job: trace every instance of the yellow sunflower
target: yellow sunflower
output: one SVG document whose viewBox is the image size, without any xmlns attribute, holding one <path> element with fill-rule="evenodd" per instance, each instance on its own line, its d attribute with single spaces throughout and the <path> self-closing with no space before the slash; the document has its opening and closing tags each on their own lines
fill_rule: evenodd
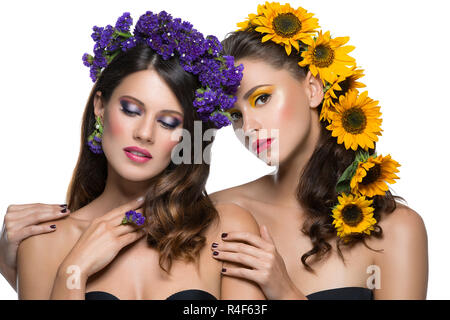
<svg viewBox="0 0 450 320">
<path fill-rule="evenodd" d="M 370 235 L 370 231 L 374 230 L 374 226 L 377 222 L 373 215 L 374 208 L 371 206 L 373 202 L 372 200 L 366 200 L 365 196 L 355 196 L 351 194 L 347 195 L 345 193 L 338 197 L 339 204 L 332 210 L 333 224 L 337 230 L 338 237 L 344 238 L 353 233 L 364 233 Z"/>
<path fill-rule="evenodd" d="M 325 92 L 323 104 L 320 116 L 320 120 L 324 119 L 331 122 L 328 112 L 335 111 L 334 105 L 339 102 L 339 97 L 346 94 L 350 91 L 367 86 L 363 83 L 356 81 L 364 76 L 362 69 L 356 69 L 356 66 L 354 66 L 349 74 L 343 76 L 333 75 L 333 81 L 329 85 L 329 89 Z"/>
<path fill-rule="evenodd" d="M 267 2 L 264 6 L 258 7 L 258 15 L 255 17 L 249 17 L 251 24 L 255 26 L 255 31 L 265 34 L 262 39 L 262 43 L 271 40 L 278 44 L 283 45 L 288 55 L 290 55 L 293 47 L 299 51 L 299 41 L 310 37 L 312 33 L 316 33 L 316 29 L 319 28 L 318 19 L 312 18 L 314 14 L 313 13 L 309 13 L 301 7 L 294 9 L 288 4 L 281 5 L 277 2 L 271 3 Z M 248 21 L 237 25 L 241 27 L 248 26 Z"/>
<path fill-rule="evenodd" d="M 260 4 L 257 8 L 257 14 L 249 14 L 245 21 L 237 23 L 238 28 L 240 28 L 236 31 L 241 31 L 245 30 L 250 26 L 254 26 L 253 20 L 258 16 L 259 16 L 263 14 L 263 12 L 262 10 L 266 8 L 266 7 L 265 3 L 264 5 Z"/>
<path fill-rule="evenodd" d="M 301 40 L 308 45 L 308 49 L 302 53 L 303 60 L 298 63 L 302 67 L 309 66 L 309 69 L 314 76 L 319 75 L 325 85 L 325 81 L 332 83 L 335 79 L 334 75 L 338 75 L 345 76 L 351 73 L 351 69 L 348 68 L 355 66 L 355 59 L 349 56 L 348 53 L 354 50 L 355 46 L 345 46 L 343 45 L 349 41 L 349 37 L 337 37 L 331 40 L 330 32 L 328 31 L 323 35 L 321 30 L 317 39 L 310 37 Z"/>
<path fill-rule="evenodd" d="M 338 145 L 344 143 L 346 149 L 352 149 L 356 151 L 359 146 L 367 151 L 369 148 L 374 149 L 374 142 L 379 140 L 377 136 L 381 135 L 382 128 L 380 127 L 382 122 L 380 108 L 378 102 L 368 97 L 367 90 L 359 96 L 357 90 L 353 90 L 344 95 L 339 98 L 339 102 L 334 107 L 336 111 L 328 113 L 332 122 L 326 128 L 332 132 L 332 136 L 337 138 Z"/>
<path fill-rule="evenodd" d="M 377 157 L 369 157 L 367 161 L 359 163 L 355 174 L 349 183 L 353 193 L 360 193 L 368 197 L 372 197 L 376 195 L 384 195 L 389 189 L 386 182 L 392 184 L 397 182 L 393 179 L 400 179 L 395 173 L 400 172 L 397 168 L 401 165 L 397 161 L 393 160 L 390 155 L 383 157 L 380 155 Z"/>
<path fill-rule="evenodd" d="M 254 14 L 249 14 L 246 20 L 241 22 L 237 23 L 237 27 L 240 28 L 236 31 L 243 31 L 247 29 L 252 23 L 251 23 L 253 19 L 258 15 Z"/>
</svg>

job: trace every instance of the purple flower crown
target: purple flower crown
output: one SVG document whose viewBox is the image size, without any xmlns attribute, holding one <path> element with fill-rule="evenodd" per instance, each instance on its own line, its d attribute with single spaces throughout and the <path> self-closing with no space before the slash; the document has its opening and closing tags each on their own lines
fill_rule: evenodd
<svg viewBox="0 0 450 320">
<path fill-rule="evenodd" d="M 164 10 L 157 14 L 148 11 L 139 18 L 134 29 L 134 34 L 130 34 L 130 28 L 133 23 L 130 13 L 126 12 L 118 19 L 114 28 L 110 25 L 103 27 L 94 26 L 92 37 L 95 42 L 94 49 L 94 56 L 85 53 L 82 59 L 85 66 L 90 67 L 90 78 L 95 82 L 100 75 L 102 70 L 121 52 L 134 47 L 139 44 L 146 44 L 166 60 L 177 55 L 184 70 L 197 76 L 201 85 L 196 91 L 193 105 L 203 122 L 212 121 L 217 129 L 231 124 L 231 115 L 226 111 L 233 107 L 236 100 L 235 94 L 242 78 L 243 65 L 235 66 L 233 57 L 221 55 L 222 47 L 219 40 L 214 36 L 210 35 L 205 38 L 189 22 L 173 17 Z"/>
</svg>

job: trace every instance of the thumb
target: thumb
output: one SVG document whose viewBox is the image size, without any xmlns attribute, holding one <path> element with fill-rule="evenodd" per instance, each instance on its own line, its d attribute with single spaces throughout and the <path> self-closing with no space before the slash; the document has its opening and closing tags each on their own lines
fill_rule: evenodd
<svg viewBox="0 0 450 320">
<path fill-rule="evenodd" d="M 260 228 L 260 232 L 263 239 L 269 242 L 274 243 L 274 242 L 266 226 L 264 225 L 263 224 Z"/>
</svg>

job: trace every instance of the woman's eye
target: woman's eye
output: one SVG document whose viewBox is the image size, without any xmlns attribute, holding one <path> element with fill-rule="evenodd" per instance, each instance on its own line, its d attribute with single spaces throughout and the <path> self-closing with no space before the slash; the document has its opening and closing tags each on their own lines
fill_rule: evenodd
<svg viewBox="0 0 450 320">
<path fill-rule="evenodd" d="M 267 103 L 271 95 L 269 94 L 263 94 L 259 96 L 255 101 L 255 105 L 258 105 Z M 258 103 L 258 101 L 260 102 L 262 103 Z"/>
<path fill-rule="evenodd" d="M 239 112 L 231 112 L 230 115 L 233 121 L 237 121 L 241 119 L 242 117 L 241 113 Z"/>
<path fill-rule="evenodd" d="M 129 102 L 124 100 L 121 100 L 120 102 L 121 106 L 121 110 L 126 114 L 132 116 L 136 115 L 140 115 L 141 113 L 140 109 L 136 106 Z"/>
<path fill-rule="evenodd" d="M 180 120 L 176 119 L 170 119 L 164 118 L 162 119 L 158 119 L 158 120 L 164 128 L 173 129 L 177 127 L 178 127 L 181 122 Z"/>
</svg>

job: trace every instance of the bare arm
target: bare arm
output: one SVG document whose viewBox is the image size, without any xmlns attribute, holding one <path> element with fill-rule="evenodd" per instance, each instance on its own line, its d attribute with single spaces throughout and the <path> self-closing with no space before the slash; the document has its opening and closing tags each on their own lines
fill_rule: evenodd
<svg viewBox="0 0 450 320">
<path fill-rule="evenodd" d="M 44 233 L 54 232 L 56 229 L 50 226 L 54 225 L 51 220 L 59 219 L 67 216 L 70 212 L 66 205 L 53 205 L 37 203 L 32 204 L 12 205 L 8 207 L 5 215 L 0 237 L 0 272 L 17 292 L 16 275 L 17 277 L 17 253 L 19 245 L 23 240 L 31 236 Z"/>
<path fill-rule="evenodd" d="M 236 232 L 247 232 L 259 236 L 259 228 L 257 223 L 249 212 L 237 205 L 229 203 L 225 204 L 219 204 L 215 206 L 219 212 L 221 220 L 221 233 Z M 222 273 L 221 295 L 221 299 L 225 300 L 242 299 L 265 299 L 264 295 L 257 283 L 243 278 L 228 276 L 224 273 Z M 243 266 L 239 263 L 225 262 L 223 264 L 223 268 L 228 269 Z"/>
<path fill-rule="evenodd" d="M 42 236 L 35 236 L 22 241 L 18 250 L 17 262 L 18 282 L 17 290 L 19 299 L 49 299 L 58 264 L 55 253 L 56 250 L 52 243 L 51 239 L 45 238 Z"/>
<path fill-rule="evenodd" d="M 392 213 L 385 225 L 382 225 L 384 237 L 383 244 L 383 253 L 377 254 L 375 262 L 379 269 L 381 277 L 381 288 L 374 290 L 375 299 L 426 299 L 428 275 L 428 249 L 426 229 L 422 219 L 414 210 L 402 205 Z"/>
</svg>

